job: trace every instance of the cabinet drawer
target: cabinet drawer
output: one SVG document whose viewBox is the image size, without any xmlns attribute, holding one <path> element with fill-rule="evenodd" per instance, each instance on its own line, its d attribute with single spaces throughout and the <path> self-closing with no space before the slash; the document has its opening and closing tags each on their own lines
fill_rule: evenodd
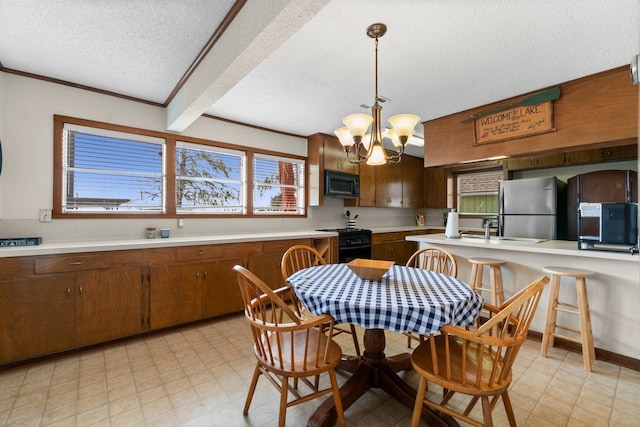
<svg viewBox="0 0 640 427">
<path fill-rule="evenodd" d="M 41 258 L 35 259 L 35 274 L 43 274 L 69 272 L 88 270 L 106 269 L 112 267 L 112 261 L 111 254 L 107 253 L 91 254 L 69 255 Z"/>
<path fill-rule="evenodd" d="M 224 251 L 223 245 L 205 245 L 199 246 L 180 247 L 176 249 L 176 261 L 184 261 L 208 259 L 214 259 L 223 257 Z"/>
<path fill-rule="evenodd" d="M 306 245 L 311 246 L 311 239 L 293 239 L 291 240 L 285 240 L 265 241 L 263 244 L 263 248 L 264 252 L 273 252 L 284 251 L 290 247 L 294 245 Z"/>
<path fill-rule="evenodd" d="M 403 240 L 407 234 L 406 232 L 389 232 L 385 233 L 374 233 L 372 236 L 372 243 L 387 242 Z"/>
</svg>

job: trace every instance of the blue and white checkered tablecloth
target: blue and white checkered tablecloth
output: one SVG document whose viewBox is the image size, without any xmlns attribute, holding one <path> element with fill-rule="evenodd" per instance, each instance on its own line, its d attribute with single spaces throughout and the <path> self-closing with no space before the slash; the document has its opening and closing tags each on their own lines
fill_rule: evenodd
<svg viewBox="0 0 640 427">
<path fill-rule="evenodd" d="M 483 298 L 465 283 L 450 276 L 421 269 L 394 265 L 390 269 L 380 281 L 361 280 L 344 264 L 329 264 L 300 270 L 287 279 L 304 305 L 314 314 L 329 314 L 335 318 L 338 323 L 347 323 L 356 324 L 365 328 L 377 328 L 400 332 L 408 331 L 423 334 L 435 333 L 445 324 L 460 325 L 470 325 L 477 317 L 483 304 Z"/>
</svg>

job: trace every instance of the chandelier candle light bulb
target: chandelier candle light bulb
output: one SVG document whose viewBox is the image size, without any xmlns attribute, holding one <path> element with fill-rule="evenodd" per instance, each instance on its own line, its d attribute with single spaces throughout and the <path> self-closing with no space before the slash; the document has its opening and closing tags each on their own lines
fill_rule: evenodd
<svg viewBox="0 0 640 427">
<path fill-rule="evenodd" d="M 367 28 L 367 35 L 375 40 L 375 101 L 372 107 L 372 115 L 358 113 L 346 116 L 343 120 L 345 127 L 338 128 L 334 132 L 343 146 L 347 160 L 351 163 L 356 164 L 365 162 L 369 165 L 381 165 L 400 162 L 402 156 L 408 140 L 413 134 L 414 128 L 420 120 L 418 116 L 411 114 L 401 114 L 390 117 L 389 122 L 394 128 L 383 130 L 381 123 L 381 112 L 382 108 L 379 104 L 378 85 L 378 39 L 384 35 L 387 29 L 383 23 L 374 23 Z M 390 138 L 393 144 L 397 149 L 394 155 L 388 156 L 382 142 L 384 137 Z M 371 133 L 367 133 L 369 126 L 373 124 Z M 355 156 L 355 160 L 350 159 L 350 152 Z"/>
</svg>

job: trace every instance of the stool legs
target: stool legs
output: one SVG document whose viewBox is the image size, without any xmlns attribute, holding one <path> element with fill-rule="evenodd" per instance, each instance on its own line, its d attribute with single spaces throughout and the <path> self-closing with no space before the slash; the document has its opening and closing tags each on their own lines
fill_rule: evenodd
<svg viewBox="0 0 640 427">
<path fill-rule="evenodd" d="M 483 265 L 481 264 L 473 263 L 471 273 L 471 288 L 478 292 L 487 291 L 491 291 L 491 304 L 498 307 L 504 302 L 504 294 L 502 280 L 501 267 L 498 265 L 489 265 L 490 279 L 490 288 L 483 288 Z"/>
<path fill-rule="evenodd" d="M 557 308 L 559 293 L 559 287 L 560 277 L 556 275 L 551 276 L 549 297 L 544 330 L 543 334 L 541 350 L 541 356 L 546 357 L 548 348 L 554 346 L 554 337 L 556 328 Z"/>
<path fill-rule="evenodd" d="M 583 358 L 584 366 L 585 370 L 591 372 L 592 368 L 592 362 L 595 358 L 595 351 L 593 339 L 591 321 L 587 295 L 585 278 L 580 277 L 576 279 L 576 281 L 579 311 L 581 326 L 581 335 Z"/>
<path fill-rule="evenodd" d="M 554 347 L 554 337 L 558 336 L 581 344 L 583 356 L 584 369 L 591 372 L 592 368 L 592 361 L 595 360 L 595 349 L 594 345 L 586 285 L 586 281 L 585 277 L 575 276 L 578 306 L 558 301 L 561 275 L 551 274 L 551 280 L 548 307 L 546 317 L 545 326 L 542 339 L 541 352 L 541 356 L 546 357 L 548 349 Z M 578 315 L 580 320 L 580 330 L 566 326 L 559 325 L 557 322 L 557 312 L 560 311 Z M 556 329 L 563 329 L 580 335 L 580 339 L 558 334 Z M 569 307 L 569 309 L 561 308 L 558 306 Z"/>
</svg>

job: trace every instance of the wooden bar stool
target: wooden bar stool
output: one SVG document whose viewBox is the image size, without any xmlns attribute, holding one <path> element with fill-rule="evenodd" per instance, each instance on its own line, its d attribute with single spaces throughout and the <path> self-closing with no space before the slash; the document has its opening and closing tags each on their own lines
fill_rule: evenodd
<svg viewBox="0 0 640 427">
<path fill-rule="evenodd" d="M 586 285 L 586 277 L 593 276 L 593 272 L 579 269 L 562 267 L 544 267 L 542 271 L 551 274 L 551 283 L 548 306 L 541 348 L 541 356 L 546 357 L 548 348 L 554 346 L 554 337 L 560 337 L 581 344 L 583 356 L 584 369 L 590 372 L 592 368 L 592 362 L 595 358 L 595 353 Z M 559 301 L 559 290 L 561 277 L 573 277 L 576 281 L 577 300 L 578 306 Z M 578 315 L 580 319 L 580 330 L 566 326 L 557 324 L 557 311 Z M 580 335 L 580 339 L 556 333 L 557 328 Z"/>
<path fill-rule="evenodd" d="M 503 283 L 502 281 L 501 266 L 506 263 L 506 261 L 490 258 L 469 258 L 468 260 L 472 265 L 470 287 L 479 293 L 484 292 L 491 292 L 491 304 L 496 307 L 500 307 L 504 301 Z M 488 266 L 490 274 L 490 283 L 488 288 L 483 283 L 483 272 L 484 266 Z"/>
</svg>

